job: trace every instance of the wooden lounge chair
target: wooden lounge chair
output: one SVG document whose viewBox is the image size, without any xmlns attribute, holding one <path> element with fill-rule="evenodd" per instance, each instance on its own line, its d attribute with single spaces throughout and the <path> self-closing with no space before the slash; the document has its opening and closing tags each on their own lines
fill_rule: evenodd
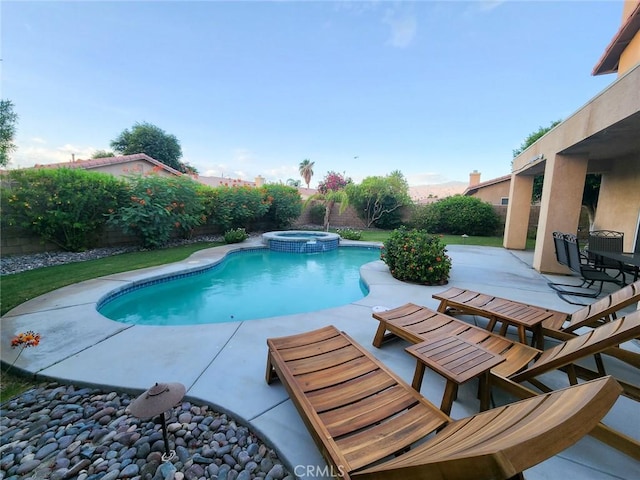
<svg viewBox="0 0 640 480">
<path fill-rule="evenodd" d="M 591 379 L 606 375 L 604 363 L 596 361 L 598 372 L 574 364 L 577 361 L 608 350 L 620 344 L 640 336 L 640 309 L 625 316 L 599 326 L 580 335 L 574 335 L 550 348 L 542 351 L 511 340 L 428 308 L 409 303 L 391 310 L 373 313 L 373 317 L 380 322 L 372 343 L 379 348 L 383 342 L 394 335 L 414 344 L 443 337 L 458 336 L 503 357 L 505 361 L 490 370 L 492 375 L 508 378 L 518 382 L 528 381 L 543 389 L 547 388 L 534 377 L 558 369 L 563 368 L 568 372 L 570 384 L 575 384 L 578 377 Z M 624 394 L 640 402 L 640 387 L 619 380 L 624 389 Z"/>
<path fill-rule="evenodd" d="M 458 336 L 472 343 L 479 345 L 493 353 L 504 357 L 506 361 L 494 367 L 491 371 L 507 377 L 523 369 L 535 358 L 540 354 L 539 350 L 492 333 L 487 330 L 471 325 L 466 322 L 412 303 L 408 303 L 400 307 L 382 312 L 374 312 L 373 317 L 380 322 L 373 341 L 374 347 L 380 347 L 384 341 L 396 336 L 404 339 L 414 344 L 430 339 L 447 336 Z"/>
<path fill-rule="evenodd" d="M 582 307 L 570 314 L 540 307 L 460 288 L 451 288 L 432 296 L 440 302 L 438 311 L 452 315 L 459 314 L 477 315 L 489 319 L 487 329 L 492 331 L 497 323 L 502 323 L 503 330 L 509 324 L 520 319 L 535 319 L 541 322 L 543 335 L 562 340 L 567 340 L 576 335 L 576 331 L 582 327 L 595 327 L 615 319 L 620 310 L 640 301 L 640 281 L 636 281 L 588 305 Z M 605 353 L 616 357 L 640 369 L 640 355 L 614 347 Z"/>
<path fill-rule="evenodd" d="M 592 379 L 606 375 L 603 363 L 597 362 L 598 372 L 575 364 L 579 360 L 601 352 L 610 350 L 614 346 L 637 337 L 640 333 L 640 309 L 625 316 L 611 321 L 578 336 L 573 336 L 549 349 L 542 351 L 527 347 L 527 351 L 518 350 L 512 352 L 513 348 L 525 345 L 469 325 L 475 334 L 475 328 L 486 334 L 486 340 L 478 342 L 479 345 L 495 353 L 499 353 L 494 346 L 500 340 L 511 344 L 510 348 L 505 348 L 503 354 L 505 361 L 490 370 L 490 383 L 497 385 L 517 395 L 527 392 L 526 388 L 519 386 L 520 382 L 528 382 L 543 391 L 550 391 L 536 376 L 558 369 L 566 371 L 570 384 L 577 384 L 577 378 Z M 465 335 L 463 328 L 456 330 L 453 326 L 463 322 L 438 312 L 412 304 L 408 304 L 394 309 L 372 314 L 380 323 L 374 338 L 373 346 L 380 346 L 385 339 L 396 336 L 414 344 L 452 335 Z M 603 425 L 598 429 L 599 439 L 640 461 L 640 442 Z M 617 379 L 623 389 L 623 395 L 640 402 L 640 387 Z M 526 360 L 532 349 L 535 353 L 534 361 Z M 450 325 L 443 330 L 438 329 L 440 324 Z M 456 323 L 446 322 L 447 317 Z"/>
<path fill-rule="evenodd" d="M 331 326 L 317 330 L 287 337 L 267 339 L 268 351 L 266 381 L 270 384 L 277 376 L 283 384 L 321 452 L 336 475 L 345 479 L 398 479 L 415 478 L 444 479 L 496 479 L 523 478 L 521 472 L 560 452 L 591 431 L 614 404 L 620 392 L 620 386 L 610 377 L 600 379 L 497 408 L 457 421 L 453 421 L 344 333 Z"/>
</svg>

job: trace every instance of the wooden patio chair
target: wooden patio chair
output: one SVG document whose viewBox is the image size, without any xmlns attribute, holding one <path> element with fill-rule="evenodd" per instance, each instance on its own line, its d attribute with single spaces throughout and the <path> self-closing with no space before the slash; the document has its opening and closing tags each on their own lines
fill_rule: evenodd
<svg viewBox="0 0 640 480">
<path fill-rule="evenodd" d="M 457 421 L 452 420 L 343 332 L 330 326 L 310 332 L 267 340 L 268 348 L 266 383 L 280 379 L 322 454 L 336 476 L 346 479 L 396 479 L 417 478 L 444 479 L 499 479 L 524 478 L 522 472 L 560 452 L 593 430 L 619 397 L 620 387 L 613 378 L 607 377 L 497 408 Z"/>
<path fill-rule="evenodd" d="M 572 313 L 566 313 L 478 292 L 452 287 L 431 297 L 440 301 L 438 312 L 454 315 L 459 314 L 480 316 L 489 319 L 487 329 L 492 331 L 497 323 L 507 324 L 520 319 L 539 319 L 542 323 L 542 331 L 544 335 L 561 340 L 567 340 L 576 335 L 576 331 L 583 327 L 595 327 L 615 319 L 619 311 L 640 301 L 640 281 L 636 281 L 588 305 L 583 306 Z M 640 355 L 636 353 L 614 347 L 604 352 L 640 369 Z"/>
</svg>

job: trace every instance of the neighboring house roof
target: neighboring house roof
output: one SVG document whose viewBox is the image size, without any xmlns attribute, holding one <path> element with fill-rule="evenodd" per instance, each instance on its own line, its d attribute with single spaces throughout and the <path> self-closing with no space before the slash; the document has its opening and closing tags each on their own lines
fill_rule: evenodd
<svg viewBox="0 0 640 480">
<path fill-rule="evenodd" d="M 592 71 L 592 75 L 599 75 L 617 72 L 620 59 L 622 53 L 640 29 L 640 1 L 627 19 L 621 26 L 606 49 L 602 56 Z"/>
<path fill-rule="evenodd" d="M 315 195 L 318 193 L 317 189 L 311 188 L 301 187 L 297 188 L 300 194 L 302 199 L 306 199 Z"/>
<path fill-rule="evenodd" d="M 164 170 L 174 175 L 180 176 L 182 173 L 175 169 L 143 153 L 138 154 L 101 158 L 86 160 L 78 160 L 70 162 L 66 162 L 50 164 L 35 165 L 35 168 L 79 168 L 87 170 L 107 166 L 128 163 L 141 160 L 147 161 L 155 166 Z"/>
<path fill-rule="evenodd" d="M 503 176 L 494 179 L 479 183 L 475 185 L 467 187 L 463 193 L 463 195 L 467 196 L 475 194 L 479 190 L 483 188 L 510 181 L 511 179 L 511 174 Z"/>
<path fill-rule="evenodd" d="M 239 179 L 236 179 L 225 177 L 198 176 L 194 179 L 208 186 L 214 187 L 223 186 L 250 186 L 255 187 L 256 183 L 253 181 L 247 181 Z"/>
<path fill-rule="evenodd" d="M 211 187 L 226 186 L 247 186 L 254 187 L 258 186 L 257 182 L 231 178 L 227 177 L 199 176 L 195 176 L 195 180 L 206 185 Z M 317 193 L 317 189 L 302 187 L 297 187 L 302 199 L 309 198 Z"/>
</svg>

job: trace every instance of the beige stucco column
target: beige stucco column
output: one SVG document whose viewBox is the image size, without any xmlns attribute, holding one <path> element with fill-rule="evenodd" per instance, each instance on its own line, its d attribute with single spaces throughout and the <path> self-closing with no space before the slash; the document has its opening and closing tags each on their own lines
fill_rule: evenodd
<svg viewBox="0 0 640 480">
<path fill-rule="evenodd" d="M 513 174 L 511 178 L 509 196 L 509 200 L 503 242 L 504 248 L 522 250 L 526 248 L 526 244 L 531 206 L 531 202 L 533 187 L 533 176 Z"/>
<path fill-rule="evenodd" d="M 557 263 L 552 235 L 553 231 L 561 231 L 565 233 L 577 233 L 583 193 L 588 164 L 587 158 L 578 156 L 565 156 L 557 154 L 547 159 L 544 175 L 540 216 L 533 262 L 533 267 L 540 272 L 559 273 L 566 273 L 567 269 Z"/>
</svg>

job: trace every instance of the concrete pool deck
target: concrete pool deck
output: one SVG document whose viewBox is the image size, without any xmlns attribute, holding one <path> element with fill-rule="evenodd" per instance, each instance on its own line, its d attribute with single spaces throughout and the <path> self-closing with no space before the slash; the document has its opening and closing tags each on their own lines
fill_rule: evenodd
<svg viewBox="0 0 640 480">
<path fill-rule="evenodd" d="M 281 459 L 299 478 L 326 478 L 321 473 L 329 470 L 280 382 L 265 384 L 266 338 L 293 334 L 332 324 L 345 331 L 410 384 L 416 362 L 404 352 L 407 342 L 393 341 L 378 349 L 370 345 L 378 323 L 371 315 L 373 306 L 395 307 L 409 301 L 434 308 L 438 305 L 430 296 L 451 286 L 476 290 L 567 312 L 580 308 L 563 302 L 548 286 L 546 282 L 568 278 L 543 276 L 531 268 L 532 252 L 511 251 L 500 248 L 468 246 L 450 246 L 447 250 L 453 261 L 449 285 L 434 287 L 407 284 L 394 279 L 383 262 L 377 261 L 362 266 L 361 275 L 370 288 L 370 295 L 349 305 L 315 312 L 234 323 L 172 327 L 126 325 L 107 319 L 95 311 L 98 301 L 110 292 L 156 276 L 170 276 L 186 269 L 198 269 L 218 261 L 238 244 L 199 251 L 183 262 L 108 276 L 68 286 L 26 302 L 1 318 L 1 358 L 10 365 L 19 352 L 10 348 L 11 336 L 32 329 L 43 336 L 38 348 L 26 349 L 16 363 L 17 367 L 40 376 L 57 380 L 136 392 L 144 391 L 156 382 L 180 382 L 186 386 L 188 398 L 210 404 L 247 424 L 277 450 Z M 590 437 L 585 437 L 577 444 L 545 462 L 526 471 L 528 480 L 555 478 L 614 479 L 638 478 L 640 463 Z M 606 418 L 608 425 L 640 441 L 640 408 L 638 403 L 621 396 Z M 477 413 L 476 386 L 471 382 L 461 386 L 450 416 L 457 418 Z M 420 393 L 439 406 L 444 388 L 444 379 L 428 371 Z M 613 360 L 607 364 L 609 371 L 640 385 L 640 372 Z M 544 378 L 556 389 L 566 385 L 566 376 L 558 372 Z M 513 400 L 494 390 L 496 404 Z M 261 245 L 258 241 L 241 243 L 241 248 L 254 248 Z M 640 351 L 635 341 L 624 347 Z M 483 325 L 482 319 L 468 318 Z"/>
</svg>

